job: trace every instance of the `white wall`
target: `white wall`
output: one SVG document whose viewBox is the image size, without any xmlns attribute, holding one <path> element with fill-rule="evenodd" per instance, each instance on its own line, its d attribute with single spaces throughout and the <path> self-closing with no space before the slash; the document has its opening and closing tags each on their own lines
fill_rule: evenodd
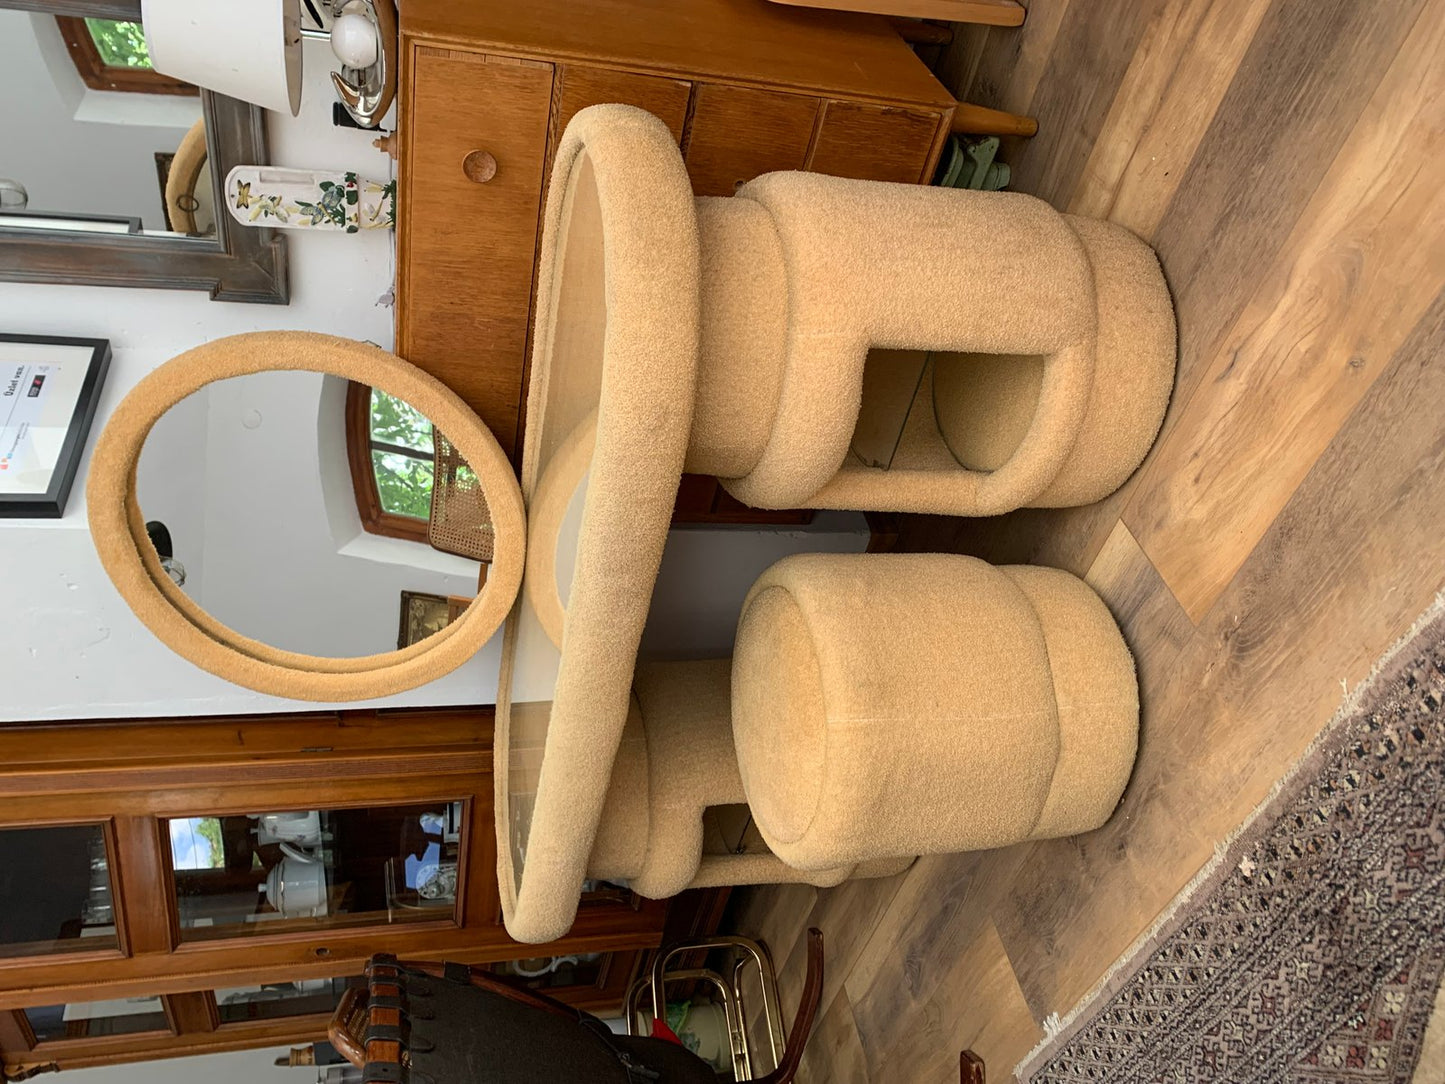
<svg viewBox="0 0 1445 1084">
<path fill-rule="evenodd" d="M 148 435 L 137 470 L 137 498 L 147 520 L 158 520 L 167 525 L 187 574 L 186 590 L 199 601 L 203 599 L 205 578 L 205 545 L 209 407 L 209 389 L 203 388 L 169 410 Z"/>
<path fill-rule="evenodd" d="M 0 721 L 295 710 L 305 705 L 252 693 L 209 675 L 171 653 L 140 624 L 114 590 L 95 555 L 86 526 L 83 462 L 63 520 L 0 520 Z M 85 457 L 113 407 L 142 376 L 173 356 L 204 341 L 239 332 L 272 329 L 310 329 L 392 345 L 392 312 L 376 302 L 392 283 L 392 241 L 388 232 L 357 234 L 289 234 L 291 305 L 283 306 L 215 303 L 199 292 L 49 286 L 0 282 L 0 327 L 12 332 L 109 338 L 115 356 Z M 372 134 L 332 127 L 326 43 L 309 43 L 302 113 L 297 119 L 268 113 L 271 154 L 278 164 L 350 170 L 380 179 L 390 176 L 390 159 L 371 146 Z M 495 652 L 424 688 L 371 705 L 476 703 L 479 689 L 495 685 Z"/>
<path fill-rule="evenodd" d="M 139 216 L 148 230 L 165 230 L 164 208 L 154 157 L 156 152 L 174 152 L 184 134 L 201 116 L 199 99 L 174 96 L 128 95 L 89 91 L 74 70 L 53 17 L 16 10 L 0 10 L 0 100 L 5 103 L 0 129 L 0 174 L 22 183 L 30 194 L 30 210 Z M 97 115 L 97 103 L 125 105 L 130 123 L 102 123 L 76 119 L 77 113 Z"/>
<path fill-rule="evenodd" d="M 279 711 L 321 707 L 258 695 L 210 675 L 170 652 L 141 625 L 115 591 L 94 553 L 85 517 L 86 461 L 82 465 L 63 520 L 0 521 L 0 721 Z M 115 354 L 86 455 L 113 408 L 140 378 L 171 357 L 201 342 L 242 331 L 307 328 L 392 346 L 392 312 L 376 303 L 393 281 L 390 234 L 289 234 L 292 303 L 287 307 L 214 303 L 200 293 L 0 283 L 0 327 L 13 332 L 107 338 Z M 852 528 L 823 532 L 732 530 L 724 532 L 678 531 L 669 540 L 648 643 L 693 654 L 727 654 L 741 598 L 759 571 L 785 552 L 832 548 L 864 549 L 867 530 L 856 516 Z M 390 160 L 370 146 L 370 134 L 331 126 L 327 45 L 307 42 L 306 91 L 299 119 L 269 114 L 272 159 L 278 164 L 352 170 L 378 178 L 389 176 Z M 495 700 L 499 637 L 457 672 L 414 691 L 359 706 L 491 703 Z M 210 569 L 201 569 L 208 590 Z"/>
</svg>

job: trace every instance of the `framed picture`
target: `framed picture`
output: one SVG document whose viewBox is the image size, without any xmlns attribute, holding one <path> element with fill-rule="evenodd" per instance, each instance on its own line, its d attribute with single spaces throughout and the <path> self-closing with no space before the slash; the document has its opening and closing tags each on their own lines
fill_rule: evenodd
<svg viewBox="0 0 1445 1084">
<path fill-rule="evenodd" d="M 401 607 L 398 649 L 406 648 L 438 632 L 449 624 L 451 615 L 447 596 L 408 591 L 402 590 L 401 595 Z"/>
<path fill-rule="evenodd" d="M 63 515 L 112 355 L 108 340 L 0 334 L 0 518 L 59 518 Z"/>
</svg>

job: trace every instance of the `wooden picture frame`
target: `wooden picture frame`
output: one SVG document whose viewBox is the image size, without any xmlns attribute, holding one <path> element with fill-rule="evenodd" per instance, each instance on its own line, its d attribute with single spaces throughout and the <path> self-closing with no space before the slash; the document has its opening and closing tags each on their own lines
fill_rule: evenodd
<svg viewBox="0 0 1445 1084">
<path fill-rule="evenodd" d="M 280 231 L 243 226 L 226 215 L 217 215 L 217 236 L 204 238 L 148 233 L 120 235 L 0 228 L 0 281 L 192 290 L 205 290 L 213 300 L 287 305 L 289 296 L 287 252 Z M 199 95 L 206 126 L 215 207 L 224 207 L 224 180 L 235 165 L 265 165 L 269 163 L 263 108 L 202 89 Z M 140 0 L 0 0 L 0 7 L 54 15 L 140 21 Z"/>
<path fill-rule="evenodd" d="M 398 639 L 398 650 L 408 647 L 435 633 L 449 624 L 452 618 L 452 610 L 448 596 L 402 590 L 400 594 L 401 600 Z"/>
<path fill-rule="evenodd" d="M 0 334 L 0 518 L 62 518 L 112 358 L 108 340 Z M 37 490 L 33 478 L 22 484 L 6 477 L 13 468 L 18 478 L 22 455 L 33 449 L 27 436 L 35 421 L 45 415 L 67 417 L 64 437 L 52 463 L 42 462 L 34 471 L 48 473 Z M 49 457 L 43 449 L 32 453 Z M 47 402 L 53 395 L 61 398 Z"/>
<path fill-rule="evenodd" d="M 200 88 L 147 68 L 129 68 L 106 64 L 82 15 L 56 15 L 56 21 L 69 54 L 83 82 L 92 89 L 128 93 L 160 94 L 196 97 Z"/>
</svg>

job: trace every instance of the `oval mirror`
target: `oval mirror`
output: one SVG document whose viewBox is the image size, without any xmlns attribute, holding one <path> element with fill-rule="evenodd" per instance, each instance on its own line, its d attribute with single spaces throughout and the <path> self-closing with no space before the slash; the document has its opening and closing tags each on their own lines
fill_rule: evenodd
<svg viewBox="0 0 1445 1084">
<path fill-rule="evenodd" d="M 459 399 L 425 373 L 370 345 L 303 333 L 260 333 L 219 340 L 174 359 L 137 386 L 111 417 L 96 449 L 88 492 L 92 530 L 107 569 L 134 610 L 168 645 L 215 673 L 261 691 L 316 700 L 347 700 L 386 695 L 440 676 L 469 658 L 501 624 L 520 583 L 524 549 L 521 497 L 510 465 L 488 430 Z"/>
<path fill-rule="evenodd" d="M 137 497 L 152 540 L 172 580 L 205 611 L 240 635 L 289 651 L 336 658 L 373 655 L 409 646 L 440 630 L 463 613 L 476 594 L 491 556 L 490 518 L 474 472 L 460 455 L 440 450 L 450 446 L 418 408 L 381 390 L 361 386 L 365 410 L 360 420 L 347 417 L 348 382 L 338 377 L 292 370 L 249 374 L 208 384 L 167 410 L 145 439 L 137 474 Z M 454 531 L 434 545 L 432 515 L 439 473 L 454 513 L 462 500 L 472 500 L 472 538 Z"/>
</svg>

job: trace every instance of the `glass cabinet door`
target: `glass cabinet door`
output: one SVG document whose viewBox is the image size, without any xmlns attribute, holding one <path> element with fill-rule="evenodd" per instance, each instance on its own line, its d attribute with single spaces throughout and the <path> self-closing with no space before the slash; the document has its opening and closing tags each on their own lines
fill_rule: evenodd
<svg viewBox="0 0 1445 1084">
<path fill-rule="evenodd" d="M 93 1038 L 155 1032 L 170 1034 L 171 1028 L 160 997 L 134 997 L 92 1002 L 80 1002 L 28 1008 L 23 1011 L 37 1044 L 70 1039 Z"/>
<path fill-rule="evenodd" d="M 345 926 L 445 919 L 455 915 L 464 802 L 421 803 L 353 809 L 275 811 L 247 815 L 174 817 L 165 823 L 170 842 L 170 872 L 183 941 L 245 936 L 296 928 Z"/>
<path fill-rule="evenodd" d="M 214 994 L 220 1025 L 228 1025 L 260 1020 L 270 1020 L 333 1013 L 346 990 L 353 987 L 366 988 L 367 982 L 363 975 L 346 978 L 326 978 L 285 981 L 256 986 L 215 989 Z"/>
<path fill-rule="evenodd" d="M 0 828 L 0 957 L 19 957 L 118 949 L 106 829 L 102 824 Z"/>
</svg>

